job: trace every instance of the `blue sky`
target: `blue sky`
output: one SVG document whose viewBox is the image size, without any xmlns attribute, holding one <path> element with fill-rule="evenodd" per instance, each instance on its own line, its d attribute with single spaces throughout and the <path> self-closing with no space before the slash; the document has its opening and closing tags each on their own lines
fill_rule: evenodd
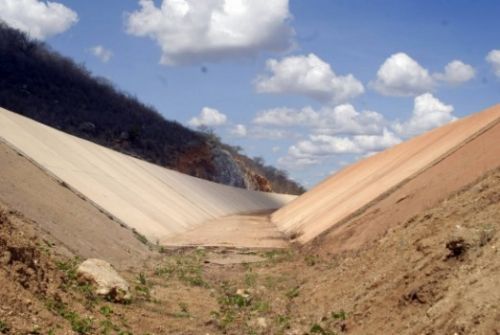
<svg viewBox="0 0 500 335">
<path fill-rule="evenodd" d="M 153 106 L 166 117 L 194 127 L 203 123 L 212 128 L 228 143 L 242 146 L 248 155 L 264 157 L 266 162 L 287 170 L 293 178 L 309 187 L 346 164 L 400 142 L 427 130 L 500 102 L 500 1 L 432 0 L 425 1 L 287 0 L 165 0 L 164 11 L 160 7 L 163 1 L 114 0 L 96 1 L 54 0 L 52 4 L 39 0 L 0 0 L 0 19 L 45 41 L 55 50 L 83 64 L 95 75 L 107 78 L 120 89 L 138 97 L 142 101 Z"/>
</svg>

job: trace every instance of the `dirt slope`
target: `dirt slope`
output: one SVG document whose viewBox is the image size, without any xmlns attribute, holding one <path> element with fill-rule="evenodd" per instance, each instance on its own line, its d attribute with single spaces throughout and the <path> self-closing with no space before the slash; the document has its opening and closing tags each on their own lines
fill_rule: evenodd
<svg viewBox="0 0 500 335">
<path fill-rule="evenodd" d="M 140 264 L 151 254 L 148 247 L 129 229 L 123 227 L 117 222 L 111 219 L 86 200 L 79 197 L 73 192 L 38 168 L 26 159 L 4 144 L 0 143 L 0 203 L 15 211 L 19 212 L 29 221 L 39 229 L 40 234 L 47 235 L 50 240 L 54 240 L 72 253 L 85 258 L 96 257 L 105 259 L 117 266 L 122 267 Z"/>
<path fill-rule="evenodd" d="M 443 164 L 442 160 L 477 134 L 488 129 L 500 119 L 500 104 L 480 113 L 475 114 L 429 132 L 347 167 L 282 208 L 272 214 L 271 219 L 284 232 L 300 243 L 306 243 L 356 213 L 365 210 L 367 206 L 372 204 L 391 193 L 405 183 L 435 164 Z M 460 170 L 451 172 L 458 180 L 450 189 L 456 190 L 465 185 L 480 174 L 471 172 L 471 178 L 461 178 L 462 172 L 460 165 L 455 167 Z M 498 152 L 497 140 L 486 145 L 479 155 L 492 156 Z M 481 166 L 482 170 L 476 172 L 495 168 L 498 164 L 498 158 L 491 161 L 482 158 L 481 163 L 492 163 L 488 166 Z M 438 189 L 436 197 L 430 196 L 435 199 L 441 199 L 447 196 L 449 189 Z M 465 162 L 471 158 L 464 156 L 460 156 Z M 421 203 L 426 203 L 425 197 Z"/>
<path fill-rule="evenodd" d="M 157 258 L 143 263 L 142 268 L 121 272 L 132 285 L 134 298 L 130 305 L 113 304 L 92 295 L 88 288 L 74 281 L 74 268 L 78 261 L 56 254 L 57 247 L 40 239 L 39 234 L 22 214 L 0 209 L 0 288 L 0 334 L 181 334 L 185 335 L 218 334 L 357 335 L 399 334 L 404 335 L 500 335 L 500 317 L 498 280 L 500 273 L 500 170 L 496 170 L 478 182 L 422 213 L 391 228 L 382 238 L 364 245 L 357 250 L 328 256 L 302 250 L 237 252 L 262 257 L 264 261 L 252 264 L 210 263 L 213 258 L 243 257 L 228 249 L 186 249 L 164 252 Z"/>
</svg>

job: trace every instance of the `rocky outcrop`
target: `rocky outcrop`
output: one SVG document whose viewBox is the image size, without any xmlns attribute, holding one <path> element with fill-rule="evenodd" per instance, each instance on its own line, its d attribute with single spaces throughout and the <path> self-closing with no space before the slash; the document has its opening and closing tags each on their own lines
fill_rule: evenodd
<svg viewBox="0 0 500 335">
<path fill-rule="evenodd" d="M 244 177 L 244 173 L 240 167 L 235 161 L 231 154 L 227 151 L 217 146 L 215 146 L 212 150 L 214 168 L 217 173 L 214 177 L 216 182 L 232 186 L 250 189 L 252 189 L 254 185 L 247 185 L 246 181 Z"/>
<path fill-rule="evenodd" d="M 125 279 L 123 279 L 109 263 L 103 260 L 97 259 L 88 259 L 78 266 L 77 273 L 79 283 L 85 283 L 93 285 L 95 288 L 95 293 L 100 296 L 104 297 L 110 301 L 124 303 L 131 300 L 131 295 L 129 285 Z"/>
</svg>

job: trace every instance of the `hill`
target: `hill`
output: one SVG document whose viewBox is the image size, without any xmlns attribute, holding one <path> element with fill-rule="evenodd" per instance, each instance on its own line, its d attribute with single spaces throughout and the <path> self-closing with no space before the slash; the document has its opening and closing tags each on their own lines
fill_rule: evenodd
<svg viewBox="0 0 500 335">
<path fill-rule="evenodd" d="M 250 189 L 295 194 L 301 194 L 304 190 L 301 186 L 287 178 L 286 173 L 246 157 L 238 152 L 237 148 L 221 143 L 219 139 L 211 134 L 193 131 L 176 122 L 167 121 L 153 108 L 142 103 L 134 97 L 119 91 L 107 80 L 95 77 L 82 65 L 76 64 L 71 60 L 53 51 L 45 44 L 30 39 L 24 34 L 0 23 L 0 106 L 66 132 L 162 166 L 171 168 L 183 173 L 228 185 Z"/>
</svg>

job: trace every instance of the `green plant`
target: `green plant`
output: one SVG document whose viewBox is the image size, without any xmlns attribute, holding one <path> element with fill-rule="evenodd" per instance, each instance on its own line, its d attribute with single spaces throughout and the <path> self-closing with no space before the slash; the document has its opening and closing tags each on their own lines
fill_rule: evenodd
<svg viewBox="0 0 500 335">
<path fill-rule="evenodd" d="M 304 259 L 305 263 L 309 266 L 313 266 L 319 263 L 319 257 L 315 255 L 306 255 Z"/>
<path fill-rule="evenodd" d="M 113 311 L 111 307 L 107 305 L 105 305 L 101 307 L 99 311 L 100 311 L 100 312 L 103 316 L 108 317 L 113 313 Z"/>
<path fill-rule="evenodd" d="M 0 333 L 5 334 L 7 334 L 10 330 L 10 328 L 5 321 L 1 320 L 0 321 Z"/>
<path fill-rule="evenodd" d="M 480 228 L 479 233 L 479 245 L 482 247 L 489 243 L 493 238 L 496 232 L 496 228 L 491 225 L 485 225 Z"/>
<path fill-rule="evenodd" d="M 287 250 L 273 250 L 264 252 L 263 256 L 268 259 L 271 263 L 277 263 L 286 261 L 290 261 L 293 257 L 294 253 L 293 254 L 293 250 Z"/>
<path fill-rule="evenodd" d="M 278 328 L 281 332 L 285 330 L 290 328 L 290 317 L 286 315 L 278 315 L 275 319 L 276 325 L 277 323 Z"/>
<path fill-rule="evenodd" d="M 67 306 L 61 301 L 51 300 L 47 300 L 46 303 L 47 308 L 53 312 L 61 316 L 70 322 L 72 329 L 76 332 L 80 334 L 90 334 L 93 329 L 92 320 L 88 317 L 81 317 L 75 312 L 67 309 Z"/>
<path fill-rule="evenodd" d="M 64 273 L 64 280 L 67 286 L 73 285 L 77 278 L 77 268 L 80 261 L 79 258 L 75 257 L 75 258 L 64 261 L 56 261 L 56 264 L 55 262 L 57 268 Z"/>
<path fill-rule="evenodd" d="M 207 287 L 208 283 L 203 278 L 203 267 L 202 265 L 205 258 L 205 252 L 202 250 L 196 250 L 194 253 L 177 255 L 169 258 L 162 266 L 157 268 L 155 273 L 160 276 L 164 277 L 168 280 L 175 276 L 182 282 L 194 286 Z"/>
<path fill-rule="evenodd" d="M 142 234 L 137 231 L 138 230 L 132 229 L 132 231 L 135 237 L 142 243 L 146 245 L 149 245 L 149 242 L 145 235 Z"/>
<path fill-rule="evenodd" d="M 191 315 L 189 311 L 187 303 L 181 302 L 178 304 L 180 311 L 172 314 L 172 316 L 179 318 L 187 318 L 191 317 Z"/>
<path fill-rule="evenodd" d="M 345 321 L 347 318 L 347 313 L 343 310 L 338 311 L 340 312 L 333 312 L 331 313 L 331 317 L 336 320 L 338 320 Z"/>
<path fill-rule="evenodd" d="M 138 276 L 137 279 L 137 285 L 135 286 L 135 290 L 147 300 L 149 301 L 151 299 L 150 290 L 150 286 L 151 286 L 147 280 L 145 274 L 141 272 Z"/>
<path fill-rule="evenodd" d="M 287 291 L 285 295 L 286 295 L 287 298 L 292 299 L 297 297 L 298 296 L 299 296 L 300 291 L 298 286 Z"/>
<path fill-rule="evenodd" d="M 310 333 L 314 334 L 329 335 L 336 335 L 336 333 L 327 329 L 325 329 L 320 325 L 316 323 L 315 325 L 314 323 L 310 329 Z"/>
<path fill-rule="evenodd" d="M 253 287 L 256 285 L 257 281 L 257 274 L 253 272 L 247 272 L 245 275 L 244 281 L 246 286 L 249 287 Z"/>
</svg>

